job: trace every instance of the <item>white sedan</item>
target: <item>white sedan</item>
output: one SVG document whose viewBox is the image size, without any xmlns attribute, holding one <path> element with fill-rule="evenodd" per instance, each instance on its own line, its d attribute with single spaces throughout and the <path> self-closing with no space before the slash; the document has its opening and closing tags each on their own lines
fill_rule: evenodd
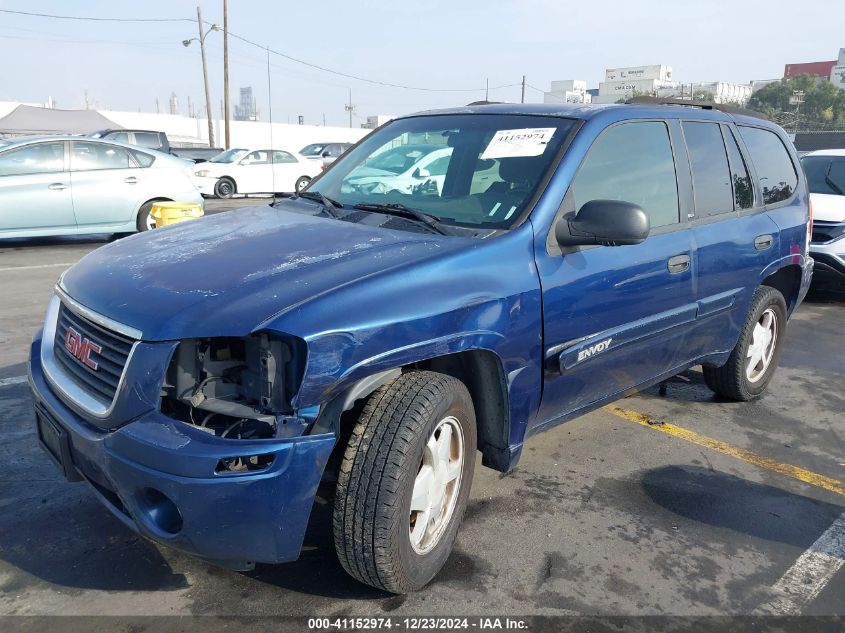
<svg viewBox="0 0 845 633">
<path fill-rule="evenodd" d="M 235 194 L 251 194 L 300 191 L 316 176 L 323 170 L 319 162 L 311 161 L 284 150 L 232 148 L 205 162 L 199 163 L 194 167 L 193 178 L 194 184 L 201 194 L 221 198 L 229 198 Z"/>
</svg>

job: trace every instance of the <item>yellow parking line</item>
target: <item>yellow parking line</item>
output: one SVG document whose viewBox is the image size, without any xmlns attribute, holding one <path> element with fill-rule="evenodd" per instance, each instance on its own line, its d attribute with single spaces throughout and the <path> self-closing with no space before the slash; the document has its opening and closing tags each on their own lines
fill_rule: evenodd
<svg viewBox="0 0 845 633">
<path fill-rule="evenodd" d="M 618 417 L 733 457 L 767 470 L 796 479 L 805 483 L 845 496 L 845 483 L 835 479 L 792 465 L 779 462 L 744 449 L 665 422 L 656 421 L 643 414 L 612 405 L 608 405 L 603 409 Z"/>
</svg>

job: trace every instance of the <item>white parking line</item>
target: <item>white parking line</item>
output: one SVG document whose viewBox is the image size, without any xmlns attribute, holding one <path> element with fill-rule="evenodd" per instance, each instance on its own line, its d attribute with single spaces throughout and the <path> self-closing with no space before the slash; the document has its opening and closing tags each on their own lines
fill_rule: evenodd
<svg viewBox="0 0 845 633">
<path fill-rule="evenodd" d="M 799 615 L 803 607 L 818 596 L 828 583 L 845 563 L 845 514 L 841 514 L 834 522 L 797 560 L 772 588 L 777 597 L 757 608 L 757 612 L 778 615 Z"/>
<path fill-rule="evenodd" d="M 66 268 L 71 266 L 76 262 L 70 262 L 68 263 L 62 263 L 50 264 L 36 265 L 24 266 L 10 267 L 0 268 L 0 272 L 18 271 L 40 269 L 60 267 L 64 267 Z"/>
<path fill-rule="evenodd" d="M 27 376 L 13 376 L 15 377 L 4 378 L 0 379 L 0 388 L 10 386 L 26 383 L 28 381 Z"/>
</svg>

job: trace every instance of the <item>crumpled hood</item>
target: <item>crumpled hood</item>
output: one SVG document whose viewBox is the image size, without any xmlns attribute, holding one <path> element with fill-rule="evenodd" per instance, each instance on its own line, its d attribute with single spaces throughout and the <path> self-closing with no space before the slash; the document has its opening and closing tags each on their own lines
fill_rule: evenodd
<svg viewBox="0 0 845 633">
<path fill-rule="evenodd" d="M 463 247 L 465 239 L 390 230 L 286 211 L 267 206 L 238 210 L 143 233 L 108 244 L 87 255 L 64 274 L 61 285 L 71 297 L 89 309 L 141 331 L 145 340 L 170 340 L 188 337 L 245 335 L 273 315 L 293 309 L 314 298 L 391 269 Z"/>
<path fill-rule="evenodd" d="M 815 220 L 834 222 L 841 222 L 845 221 L 845 196 L 828 194 L 814 193 L 810 195 L 813 208 L 813 215 Z"/>
</svg>

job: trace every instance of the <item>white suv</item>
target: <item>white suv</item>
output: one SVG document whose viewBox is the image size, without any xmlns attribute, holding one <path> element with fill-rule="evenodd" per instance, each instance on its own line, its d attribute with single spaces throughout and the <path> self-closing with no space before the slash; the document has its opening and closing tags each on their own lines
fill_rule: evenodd
<svg viewBox="0 0 845 633">
<path fill-rule="evenodd" d="M 833 278 L 840 282 L 845 282 L 845 149 L 816 150 L 800 158 L 808 180 L 813 216 L 813 230 L 810 248 L 810 252 L 815 261 L 814 276 L 820 279 L 824 277 Z"/>
</svg>

